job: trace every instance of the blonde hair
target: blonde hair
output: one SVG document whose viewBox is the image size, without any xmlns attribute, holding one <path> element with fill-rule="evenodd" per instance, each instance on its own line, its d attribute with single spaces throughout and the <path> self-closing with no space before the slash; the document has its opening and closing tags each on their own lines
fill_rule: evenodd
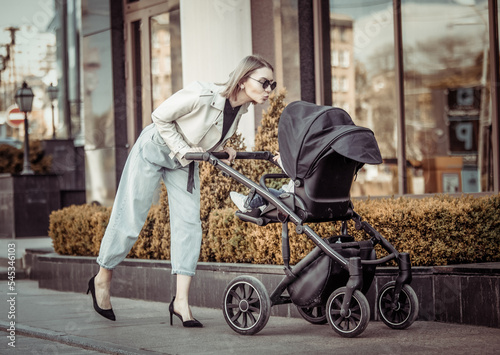
<svg viewBox="0 0 500 355">
<path fill-rule="evenodd" d="M 240 85 L 256 70 L 263 68 L 268 68 L 274 72 L 274 69 L 272 65 L 262 57 L 259 55 L 251 55 L 242 59 L 234 71 L 230 73 L 228 81 L 222 84 L 226 88 L 221 92 L 221 96 L 228 98 L 236 99 L 238 93 L 241 89 Z"/>
</svg>

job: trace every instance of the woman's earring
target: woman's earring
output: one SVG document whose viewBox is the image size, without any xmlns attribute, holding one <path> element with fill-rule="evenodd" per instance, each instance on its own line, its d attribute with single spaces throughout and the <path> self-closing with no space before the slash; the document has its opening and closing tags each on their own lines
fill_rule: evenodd
<svg viewBox="0 0 500 355">
<path fill-rule="evenodd" d="M 245 89 L 244 88 L 244 85 L 241 85 L 241 90 Z"/>
</svg>

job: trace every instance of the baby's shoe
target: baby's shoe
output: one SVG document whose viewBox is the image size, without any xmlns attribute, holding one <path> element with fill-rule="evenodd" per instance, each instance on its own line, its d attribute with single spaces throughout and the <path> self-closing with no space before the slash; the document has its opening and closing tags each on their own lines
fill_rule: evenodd
<svg viewBox="0 0 500 355">
<path fill-rule="evenodd" d="M 231 191 L 233 192 L 230 192 L 230 197 L 232 201 L 242 213 L 246 213 L 251 211 L 250 209 L 246 208 L 245 207 L 245 203 L 247 199 L 247 196 L 244 195 L 236 192 L 235 191 Z"/>
</svg>

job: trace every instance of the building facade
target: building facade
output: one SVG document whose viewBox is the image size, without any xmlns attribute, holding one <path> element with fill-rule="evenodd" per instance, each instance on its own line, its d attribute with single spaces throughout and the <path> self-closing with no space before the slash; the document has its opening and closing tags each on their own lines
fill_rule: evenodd
<svg viewBox="0 0 500 355">
<path fill-rule="evenodd" d="M 353 187 L 353 196 L 443 193 L 499 193 L 499 173 L 498 62 L 498 8 L 496 0 L 391 1 L 339 0 L 58 0 L 59 27 L 61 42 L 65 49 L 59 52 L 68 71 L 62 70 L 60 78 L 68 86 L 66 114 L 72 114 L 73 136 L 81 132 L 86 162 L 87 201 L 111 204 L 128 152 L 142 129 L 151 122 L 151 113 L 164 99 L 194 80 L 224 82 L 232 69 L 242 57 L 254 53 L 261 54 L 274 64 L 278 89 L 287 89 L 286 102 L 300 100 L 341 107 L 350 113 L 356 124 L 371 128 L 375 134 L 385 162 L 379 166 L 365 166 Z M 256 105 L 244 118 L 240 128 L 247 146 L 251 147 L 265 105 Z M 79 102 L 78 109 L 70 109 L 73 102 Z"/>
</svg>

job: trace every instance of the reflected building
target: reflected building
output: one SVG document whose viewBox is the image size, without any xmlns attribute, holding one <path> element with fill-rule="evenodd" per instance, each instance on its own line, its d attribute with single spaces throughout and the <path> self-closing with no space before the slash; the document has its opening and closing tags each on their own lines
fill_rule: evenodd
<svg viewBox="0 0 500 355">
<path fill-rule="evenodd" d="M 165 99 L 194 80 L 225 82 L 230 71 L 242 57 L 252 53 L 261 54 L 274 64 L 278 89 L 287 89 L 286 102 L 302 100 L 345 108 L 357 124 L 373 129 L 385 162 L 380 166 L 364 168 L 354 186 L 354 196 L 377 195 L 499 191 L 498 105 L 498 34 L 498 11 L 495 0 L 478 0 L 466 6 L 457 1 L 414 1 L 286 0 L 66 0 L 58 3 L 59 27 L 58 45 L 66 49 L 59 51 L 62 81 L 67 81 L 66 101 L 68 108 L 61 113 L 70 117 L 73 138 L 80 132 L 85 151 L 87 202 L 96 201 L 106 205 L 111 204 L 128 153 L 143 128 L 151 123 L 151 112 Z M 251 148 L 265 105 L 257 105 L 249 111 L 239 127 L 246 145 Z"/>
<path fill-rule="evenodd" d="M 354 36 L 353 27 L 353 20 L 350 16 L 336 13 L 330 13 L 330 20 L 331 29 L 330 33 L 331 57 L 332 106 L 340 107 L 349 113 L 356 123 L 355 98 L 355 67 L 353 59 Z"/>
<path fill-rule="evenodd" d="M 353 18 L 356 97 L 356 118 L 358 123 L 374 129 L 385 163 L 374 172 L 374 167 L 367 167 L 371 172 L 370 183 L 362 179 L 361 194 L 370 194 L 366 189 L 373 185 L 372 193 L 386 195 L 397 194 L 401 187 L 396 178 L 405 169 L 406 193 L 416 194 L 496 191 L 495 182 L 498 186 L 498 176 L 494 177 L 498 160 L 494 147 L 498 147 L 498 112 L 489 111 L 496 99 L 491 97 L 491 87 L 496 80 L 489 68 L 498 67 L 498 52 L 491 52 L 491 48 L 499 48 L 494 38 L 490 38 L 489 19 L 498 17 L 495 1 L 478 1 L 465 6 L 459 2 L 441 1 L 425 1 L 417 3 L 410 1 L 382 1 L 377 4 L 331 0 L 330 5 L 332 19 Z M 400 5 L 401 32 L 394 33 L 394 5 Z M 397 147 L 401 143 L 400 128 L 404 124 L 404 151 Z M 397 63 L 394 56 L 398 50 L 402 55 L 402 63 Z M 400 96 L 404 106 L 401 115 L 397 109 Z M 332 54 L 340 46 L 332 39 Z M 398 75 L 404 84 L 399 88 L 396 84 Z M 383 185 L 388 179 L 388 172 L 392 183 Z M 395 41 L 399 36 L 402 40 L 400 45 Z M 406 156 L 399 156 L 402 150 Z M 332 65 L 337 62 L 332 58 Z"/>
</svg>

